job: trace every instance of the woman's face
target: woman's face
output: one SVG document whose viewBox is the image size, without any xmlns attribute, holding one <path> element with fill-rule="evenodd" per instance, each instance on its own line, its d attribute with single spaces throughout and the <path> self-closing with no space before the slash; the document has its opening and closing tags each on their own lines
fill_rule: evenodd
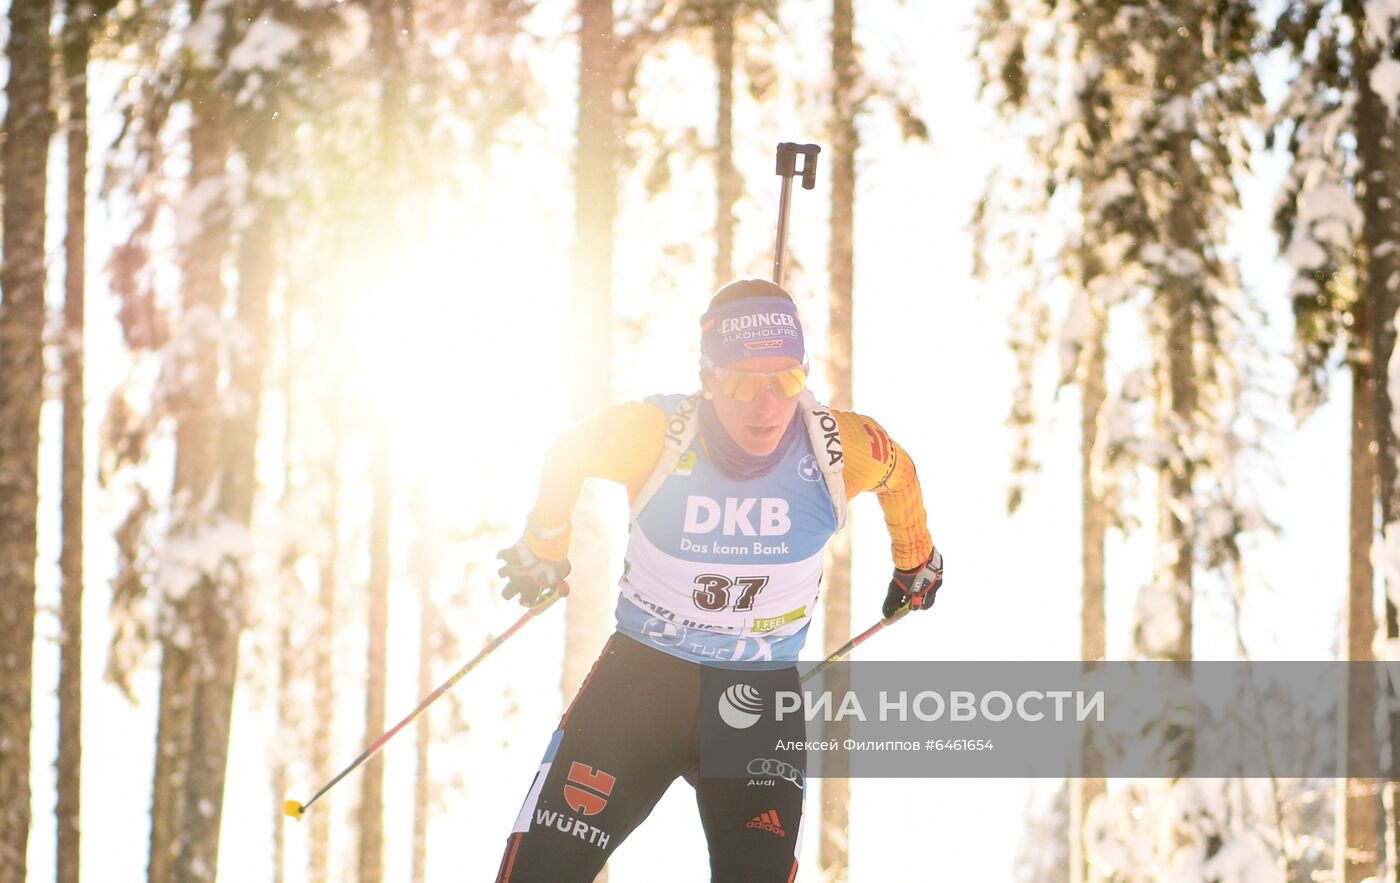
<svg viewBox="0 0 1400 883">
<path fill-rule="evenodd" d="M 772 385 L 766 385 L 753 401 L 742 401 L 724 395 L 713 377 L 701 375 L 705 390 L 711 394 L 714 407 L 721 424 L 735 442 L 748 454 L 759 456 L 771 453 L 782 438 L 798 406 L 798 397 L 782 398 Z M 781 371 L 799 366 L 799 360 L 786 356 L 766 356 L 742 360 L 726 366 L 726 370 L 761 372 Z"/>
</svg>

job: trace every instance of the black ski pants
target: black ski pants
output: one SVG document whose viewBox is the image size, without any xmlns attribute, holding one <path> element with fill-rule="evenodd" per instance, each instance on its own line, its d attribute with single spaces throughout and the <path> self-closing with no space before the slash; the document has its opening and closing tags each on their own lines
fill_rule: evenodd
<svg viewBox="0 0 1400 883">
<path fill-rule="evenodd" d="M 804 752 L 777 750 L 777 741 L 804 739 L 802 716 L 760 721 L 764 741 L 774 749 L 748 760 L 741 777 L 701 777 L 701 702 L 710 702 L 730 683 L 757 689 L 765 709 L 774 709 L 774 692 L 800 689 L 795 665 L 758 671 L 724 669 L 683 660 L 620 633 L 612 636 L 561 720 L 535 776 L 508 841 L 496 880 L 501 883 L 591 883 L 610 855 L 646 817 L 677 776 L 693 785 L 709 851 L 712 883 L 793 883 L 801 844 L 805 762 Z M 668 878 L 659 868 L 657 879 Z"/>
</svg>

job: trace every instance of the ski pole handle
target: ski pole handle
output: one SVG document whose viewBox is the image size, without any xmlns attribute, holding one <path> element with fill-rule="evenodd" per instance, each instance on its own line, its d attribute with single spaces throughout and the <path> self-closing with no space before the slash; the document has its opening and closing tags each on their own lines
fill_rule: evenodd
<svg viewBox="0 0 1400 883">
<path fill-rule="evenodd" d="M 777 145 L 776 174 L 782 178 L 781 187 L 778 225 L 774 259 L 773 282 L 781 287 L 783 283 L 785 254 L 791 199 L 791 179 L 801 174 L 803 189 L 812 190 L 815 186 L 815 179 L 817 159 L 820 149 L 819 145 L 784 142 Z M 804 157 L 801 169 L 796 168 L 798 155 Z"/>
<path fill-rule="evenodd" d="M 814 189 L 817 158 L 821 148 L 815 144 L 798 144 L 791 142 L 782 142 L 777 147 L 777 174 L 785 178 L 790 178 L 800 174 L 802 178 L 802 188 L 809 190 Z M 804 160 L 801 170 L 796 167 L 796 161 L 799 154 Z"/>
</svg>

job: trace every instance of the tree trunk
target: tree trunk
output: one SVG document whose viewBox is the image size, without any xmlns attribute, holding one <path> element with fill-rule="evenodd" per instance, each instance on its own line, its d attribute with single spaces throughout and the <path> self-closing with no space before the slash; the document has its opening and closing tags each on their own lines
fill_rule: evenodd
<svg viewBox="0 0 1400 883">
<path fill-rule="evenodd" d="M 228 522 L 249 530 L 256 491 L 256 450 L 264 368 L 268 346 L 268 302 L 275 262 L 275 209 L 258 189 L 258 180 L 267 168 L 273 134 L 272 108 L 250 110 L 252 118 L 246 122 L 243 145 L 255 207 L 255 219 L 242 234 L 239 247 L 236 317 L 239 345 L 231 349 L 229 375 L 229 394 L 219 436 L 219 515 Z M 206 578 L 193 595 L 198 654 L 189 757 L 189 770 L 181 832 L 183 844 L 175 870 L 177 881 L 213 881 L 217 875 L 219 839 L 243 606 L 248 575 L 240 572 L 229 578 Z"/>
<path fill-rule="evenodd" d="M 279 611 L 282 618 L 277 634 L 278 679 L 276 704 L 278 737 L 285 745 L 292 734 L 300 730 L 301 716 L 294 711 L 293 687 L 297 654 L 293 642 L 291 624 L 294 618 L 292 587 L 298 585 L 295 572 L 299 551 L 285 549 L 279 565 L 278 577 L 282 584 Z M 294 316 L 293 287 L 289 285 L 283 298 L 280 331 L 282 360 L 281 375 L 283 418 L 281 509 L 291 512 L 294 465 L 296 455 L 293 429 L 295 418 L 293 374 L 295 361 L 292 328 Z M 272 764 L 272 818 L 280 820 L 283 799 L 290 790 L 286 756 L 279 753 Z M 273 883 L 285 883 L 287 877 L 286 828 L 285 824 L 273 824 Z"/>
<path fill-rule="evenodd" d="M 57 832 L 56 862 L 58 883 L 78 883 L 80 876 L 80 805 L 82 674 L 83 516 L 85 461 L 84 433 L 85 217 L 88 139 L 87 122 L 87 70 L 90 47 L 89 7 L 69 1 L 65 10 L 63 58 L 68 95 L 67 170 L 67 196 L 65 244 L 65 297 L 63 342 L 62 543 L 60 565 L 62 585 L 59 696 L 58 794 L 55 812 Z"/>
<path fill-rule="evenodd" d="M 1106 318 L 1103 305 L 1095 303 L 1093 324 L 1086 337 L 1087 352 L 1083 357 L 1079 386 L 1081 394 L 1081 487 L 1082 510 L 1081 659 L 1088 663 L 1084 670 L 1090 670 L 1106 657 L 1105 630 L 1105 541 L 1108 515 L 1103 498 L 1096 490 L 1093 479 L 1094 450 L 1097 442 L 1098 417 L 1106 398 Z M 1086 737 L 1081 746 L 1081 775 L 1071 780 L 1071 815 L 1070 878 L 1073 883 L 1085 883 L 1092 879 L 1084 838 L 1087 813 L 1095 798 L 1106 793 L 1102 757 Z M 1097 272 L 1085 274 L 1090 281 Z"/>
<path fill-rule="evenodd" d="M 399 36 L 405 25 L 401 0 L 376 0 L 372 5 L 372 46 L 382 72 L 380 102 L 379 181 L 379 213 L 390 222 L 380 236 L 379 269 L 383 273 L 399 254 L 399 182 L 403 181 L 402 170 L 406 89 Z M 388 628 L 388 590 L 390 575 L 390 519 L 393 502 L 388 430 L 382 415 L 377 415 L 373 430 L 368 629 L 368 667 L 365 744 L 379 737 L 385 729 Z M 359 809 L 359 883 L 379 883 L 383 878 L 383 809 L 384 763 L 382 753 L 367 761 L 361 781 L 361 803 Z"/>
<path fill-rule="evenodd" d="M 617 112 L 618 56 L 613 7 L 609 0 L 578 0 L 580 28 L 579 108 L 575 164 L 574 313 L 574 361 L 573 413 L 578 419 L 606 407 L 611 400 L 613 264 L 617 207 Z M 565 601 L 565 641 L 561 689 L 566 701 L 575 694 L 602 647 L 611 626 L 608 565 L 608 534 L 595 489 L 586 486 L 573 516 L 572 583 L 578 587 Z M 607 880 L 606 867 L 597 879 Z"/>
<path fill-rule="evenodd" d="M 172 628 L 162 636 L 161 682 L 151 817 L 150 841 L 147 876 L 150 883 L 172 883 L 179 806 L 176 796 L 182 792 L 187 774 L 187 759 L 182 738 L 189 731 L 190 706 L 192 687 L 189 655 L 185 646 L 177 642 Z M 163 614 L 169 619 L 175 615 L 173 609 Z"/>
<path fill-rule="evenodd" d="M 1369 382 L 1373 398 L 1371 425 L 1374 436 L 1374 452 L 1368 447 L 1367 459 L 1371 461 L 1378 492 L 1382 531 L 1400 529 L 1400 495 L 1397 491 L 1397 461 L 1400 451 L 1392 424 L 1392 403 L 1388 386 L 1388 368 L 1395 344 L 1395 312 L 1400 299 L 1400 247 L 1400 161 L 1396 155 L 1400 126 L 1371 86 L 1370 78 L 1378 57 L 1362 4 L 1348 1 L 1347 12 L 1359 38 L 1353 79 L 1358 97 L 1356 107 L 1356 146 L 1359 163 L 1357 194 L 1362 214 L 1366 267 L 1361 284 L 1369 312 L 1365 338 L 1370 353 Z M 1400 699 L 1391 693 L 1389 718 L 1391 767 L 1385 795 L 1386 837 L 1393 850 L 1400 845 L 1400 794 Z M 1400 612 L 1392 599 L 1400 591 L 1400 587 L 1387 586 L 1385 608 L 1386 636 L 1393 641 L 1400 638 Z M 1354 548 L 1353 558 L 1362 551 Z"/>
<path fill-rule="evenodd" d="M 1175 646 L 1167 649 L 1166 659 L 1188 662 L 1192 657 L 1192 619 L 1194 543 L 1194 467 L 1191 450 L 1181 443 L 1190 440 L 1196 412 L 1196 376 L 1193 353 L 1195 339 L 1194 304 L 1197 293 L 1186 280 L 1172 279 L 1166 287 L 1165 394 L 1162 413 L 1164 438 L 1179 456 L 1162 475 L 1160 484 L 1159 529 L 1165 572 L 1161 576 L 1176 594 L 1176 614 L 1179 624 Z M 1171 228 L 1173 244 L 1184 249 L 1193 247 L 1197 234 L 1190 202 L 1199 192 L 1188 134 L 1174 139 L 1174 162 L 1190 182 L 1182 187 L 1183 196 L 1174 204 Z"/>
<path fill-rule="evenodd" d="M 1106 362 L 1109 305 L 1100 298 L 1098 283 L 1104 272 L 1097 241 L 1104 231 L 1084 229 L 1077 251 L 1081 289 L 1088 302 L 1091 318 L 1075 372 L 1081 400 L 1081 655 L 1086 673 L 1095 669 L 1106 659 L 1105 546 L 1110 513 L 1094 477 L 1099 420 L 1107 395 Z M 1085 132 L 1081 204 L 1097 206 L 1101 199 L 1107 133 L 1100 103 L 1105 85 L 1099 40 L 1111 11 L 1089 4 L 1079 20 L 1078 59 L 1088 74 L 1078 91 L 1079 116 Z M 1089 811 L 1096 799 L 1106 794 L 1103 756 L 1093 745 L 1091 732 L 1086 732 L 1080 746 L 1080 774 L 1069 781 L 1070 883 L 1090 883 L 1094 878 L 1085 839 Z"/>
<path fill-rule="evenodd" d="M 853 401 L 852 345 L 855 154 L 858 147 L 856 84 L 859 73 L 854 40 L 854 13 L 852 0 L 833 0 L 831 61 L 833 73 L 831 136 L 831 167 L 832 171 L 828 361 L 833 407 L 850 410 Z M 850 794 L 847 757 L 841 755 L 824 770 L 818 864 L 822 879 L 836 883 L 849 879 L 849 816 Z M 840 646 L 852 636 L 850 525 L 829 546 L 829 567 L 826 575 L 825 640 L 827 647 Z M 849 688 L 846 668 L 839 666 L 828 671 L 826 688 L 839 694 Z M 824 738 L 846 739 L 850 725 L 842 719 L 823 726 Z"/>
<path fill-rule="evenodd" d="M 1373 570 L 1370 555 L 1374 531 L 1375 473 L 1371 446 L 1375 443 L 1373 373 L 1363 353 L 1352 360 L 1352 433 L 1351 456 L 1350 559 L 1346 621 L 1347 661 L 1368 662 L 1373 659 L 1371 647 L 1375 632 L 1373 601 Z M 1336 879 L 1342 883 L 1357 883 L 1377 873 L 1379 822 L 1377 810 L 1377 780 L 1347 776 L 1339 790 L 1336 838 Z M 1349 667 L 1345 711 L 1340 722 L 1344 732 L 1345 770 L 1374 768 L 1376 745 L 1374 723 L 1376 688 L 1373 674 L 1367 667 Z M 1361 300 L 1354 309 L 1353 331 L 1362 339 L 1367 327 L 1366 304 Z"/>
<path fill-rule="evenodd" d="M 215 498 L 221 425 L 218 389 L 219 353 L 218 329 L 226 295 L 220 275 L 229 240 L 229 219 L 223 181 L 230 137 L 226 109 L 208 71 L 193 71 L 187 94 L 193 113 L 189 135 L 190 161 L 185 198 L 205 206 L 202 215 L 192 221 L 199 226 L 179 252 L 182 307 L 188 351 L 179 355 L 182 383 L 170 402 L 176 417 L 176 454 L 170 539 L 195 537 L 207 525 Z M 195 870 L 191 857 L 217 855 L 217 807 L 207 802 L 213 782 L 192 768 L 192 748 L 208 737 L 195 733 L 200 690 L 211 683 L 205 663 L 223 648 L 195 643 L 219 636 L 207 634 L 210 619 L 204 614 L 216 590 L 206 575 L 183 597 L 163 599 L 161 612 L 162 675 L 152 816 L 149 876 L 151 883 L 185 882 L 180 869 Z M 214 866 L 200 866 L 201 878 L 214 874 Z M 190 15 L 198 19 L 202 4 L 195 4 Z"/>
<path fill-rule="evenodd" d="M 291 629 L 288 621 L 284 621 L 278 630 L 277 730 L 285 745 L 295 730 L 296 715 L 293 711 L 293 671 L 296 655 L 292 644 Z M 272 784 L 272 804 L 270 811 L 277 822 L 273 826 L 273 883 L 286 883 L 286 827 L 281 821 L 283 802 L 288 791 L 287 763 L 280 753 L 273 763 L 271 778 Z M 289 616 L 289 599 L 284 599 L 282 615 Z"/>
<path fill-rule="evenodd" d="M 1194 367 L 1192 363 L 1193 327 L 1190 294 L 1173 285 L 1166 293 L 1167 328 L 1164 352 L 1165 364 L 1161 366 L 1165 394 L 1159 404 L 1160 430 L 1179 456 L 1159 475 L 1159 535 L 1160 553 L 1158 582 L 1173 591 L 1178 627 L 1176 641 L 1170 647 L 1156 648 L 1159 658 L 1181 662 L 1191 660 L 1194 540 L 1192 517 L 1194 467 L 1178 433 L 1188 432 L 1194 416 Z"/>
<path fill-rule="evenodd" d="M 615 134 L 617 121 L 614 103 L 617 77 L 613 11 L 610 4 L 601 0 L 580 0 L 580 38 L 579 107 L 576 164 L 574 270 L 575 287 L 573 412 L 579 418 L 607 406 L 611 395 L 611 329 L 614 232 L 617 211 Z M 564 669 L 561 686 L 566 699 L 576 691 L 592 663 L 607 630 L 606 607 L 599 589 L 607 583 L 606 527 L 599 516 L 597 496 L 586 487 L 575 516 L 574 581 L 585 588 L 566 599 L 566 632 Z"/>
<path fill-rule="evenodd" d="M 318 460 L 320 483 L 326 495 L 321 516 L 322 530 L 325 536 L 325 554 L 320 563 L 319 592 L 319 616 L 313 639 L 314 655 L 315 709 L 311 754 L 314 781 L 325 782 L 333 775 L 333 729 L 336 703 L 334 646 L 337 629 L 337 575 L 339 552 L 339 459 L 341 427 L 339 380 L 330 378 L 331 387 L 326 396 L 326 444 Z M 311 814 L 308 865 L 308 883 L 329 883 L 330 824 L 333 814 L 334 790 L 321 799 L 318 812 Z"/>
<path fill-rule="evenodd" d="M 1196 421 L 1195 309 L 1202 296 L 1199 272 L 1162 267 L 1158 308 L 1156 369 L 1158 390 L 1156 419 L 1158 436 L 1172 456 L 1160 469 L 1158 480 L 1158 552 L 1154 575 L 1155 591 L 1169 593 L 1175 624 L 1175 638 L 1161 646 L 1149 640 L 1138 647 L 1147 657 L 1182 662 L 1191 660 L 1194 545 L 1194 473 L 1191 445 Z M 1167 139 L 1167 152 L 1177 191 L 1167 212 L 1164 246 L 1185 254 L 1200 254 L 1204 237 L 1198 203 L 1205 194 L 1201 171 L 1192 153 L 1193 131 L 1184 125 Z M 1190 101 L 1198 75 L 1198 50 L 1190 29 L 1183 26 L 1158 74 L 1157 90 L 1174 101 Z M 1176 756 L 1183 769 L 1189 767 L 1193 748 L 1189 735 L 1178 741 Z"/>
<path fill-rule="evenodd" d="M 718 82 L 718 107 L 716 129 L 716 173 L 718 202 L 715 228 L 716 252 L 713 288 L 717 289 L 734 278 L 733 257 L 735 222 L 734 207 L 739 198 L 741 187 L 733 156 L 733 96 L 736 0 L 714 0 L 712 31 L 715 64 Z"/>
<path fill-rule="evenodd" d="M 294 685 L 305 679 L 305 668 L 298 665 L 299 650 L 312 650 L 306 644 L 296 647 L 292 632 L 292 622 L 305 608 L 301 606 L 304 588 L 296 573 L 297 564 L 305 549 L 286 547 L 279 565 L 279 578 L 282 582 L 278 639 L 277 724 L 279 737 L 286 745 L 290 739 L 296 739 L 298 745 L 305 729 L 306 709 L 298 707 L 299 697 L 294 695 Z M 291 512 L 297 451 L 295 379 L 298 367 L 293 336 L 297 286 L 289 283 L 283 292 L 280 331 L 282 360 L 281 381 L 283 414 L 281 507 L 284 512 Z M 290 790 L 286 754 L 280 751 L 272 765 L 272 818 L 281 820 L 283 801 Z M 274 824 L 273 829 L 273 863 L 274 883 L 284 883 L 287 877 L 286 824 Z M 322 334 L 330 330 L 322 326 Z"/>
<path fill-rule="evenodd" d="M 423 714 L 416 722 L 416 747 L 417 763 L 414 794 L 414 819 L 412 839 L 411 872 L 410 883 L 424 883 L 426 876 L 426 831 L 429 815 L 431 788 L 430 782 L 431 714 Z M 425 582 L 420 595 L 420 626 L 418 683 L 420 696 L 426 696 L 437 686 L 432 680 L 433 656 L 428 637 L 436 624 L 428 587 Z"/>
<path fill-rule="evenodd" d="M 392 488 L 389 463 L 387 430 L 381 426 L 375 429 L 372 460 L 373 485 L 370 535 L 371 557 L 368 623 L 369 636 L 365 745 L 376 739 L 386 730 L 385 720 L 388 628 L 389 534 Z M 359 813 L 360 848 L 359 859 L 359 883 L 379 883 L 383 876 L 383 755 L 379 752 L 365 764 Z"/>
<path fill-rule="evenodd" d="M 3 265 L 0 269 L 0 492 L 0 750 L 0 794 L 6 795 L 0 815 L 0 883 L 22 883 L 26 876 L 31 791 L 29 782 L 32 672 L 36 580 L 39 424 L 42 399 L 45 266 L 44 259 L 46 172 L 49 141 L 55 124 L 50 104 L 50 41 L 51 0 L 34 0 L 10 5 L 9 77 L 3 151 Z"/>
<path fill-rule="evenodd" d="M 855 174 L 855 154 L 859 145 L 856 118 L 858 100 L 855 93 L 860 72 L 854 41 L 854 14 L 852 0 L 833 0 L 832 43 L 833 82 L 830 162 L 832 183 L 832 227 L 829 259 L 831 328 L 829 335 L 828 373 L 833 385 L 833 407 L 850 408 L 852 343 L 851 335 L 852 317 Z"/>
<path fill-rule="evenodd" d="M 1347 618 L 1348 661 L 1370 662 L 1376 627 L 1373 603 L 1374 572 L 1371 557 L 1376 525 L 1376 504 L 1379 499 L 1383 524 L 1395 519 L 1395 440 L 1389 424 L 1390 403 L 1385 375 L 1394 336 L 1395 275 L 1400 272 L 1400 229 L 1395 202 L 1394 120 L 1369 83 L 1377 58 L 1362 3 L 1349 0 L 1343 5 L 1355 29 L 1353 78 L 1356 91 L 1356 146 L 1359 163 L 1357 194 L 1362 212 L 1365 267 L 1358 285 L 1361 295 L 1353 310 L 1351 497 L 1350 560 Z M 1379 873 L 1382 833 L 1376 798 L 1378 779 L 1348 777 L 1339 808 L 1337 840 L 1339 882 L 1351 883 Z M 1377 748 L 1374 721 L 1378 684 L 1360 670 L 1348 676 L 1345 729 L 1347 766 L 1372 767 Z M 1394 605 L 1387 600 L 1387 630 L 1395 628 Z"/>
<path fill-rule="evenodd" d="M 195 615 L 200 659 L 196 661 L 190 735 L 188 742 L 188 770 L 180 826 L 181 845 L 174 867 L 175 880 L 211 883 L 216 877 L 225 774 L 236 672 L 238 631 L 237 612 L 230 607 L 237 602 L 238 587 L 208 580 L 201 588 Z"/>
</svg>

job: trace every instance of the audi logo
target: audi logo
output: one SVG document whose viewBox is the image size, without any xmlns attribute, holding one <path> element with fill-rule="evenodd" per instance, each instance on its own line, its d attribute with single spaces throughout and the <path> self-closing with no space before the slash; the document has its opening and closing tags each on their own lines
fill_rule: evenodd
<svg viewBox="0 0 1400 883">
<path fill-rule="evenodd" d="M 761 776 L 768 776 L 785 779 L 800 788 L 805 786 L 805 775 L 799 768 L 777 759 L 765 758 L 754 758 L 748 764 L 747 771 L 750 775 Z"/>
</svg>

